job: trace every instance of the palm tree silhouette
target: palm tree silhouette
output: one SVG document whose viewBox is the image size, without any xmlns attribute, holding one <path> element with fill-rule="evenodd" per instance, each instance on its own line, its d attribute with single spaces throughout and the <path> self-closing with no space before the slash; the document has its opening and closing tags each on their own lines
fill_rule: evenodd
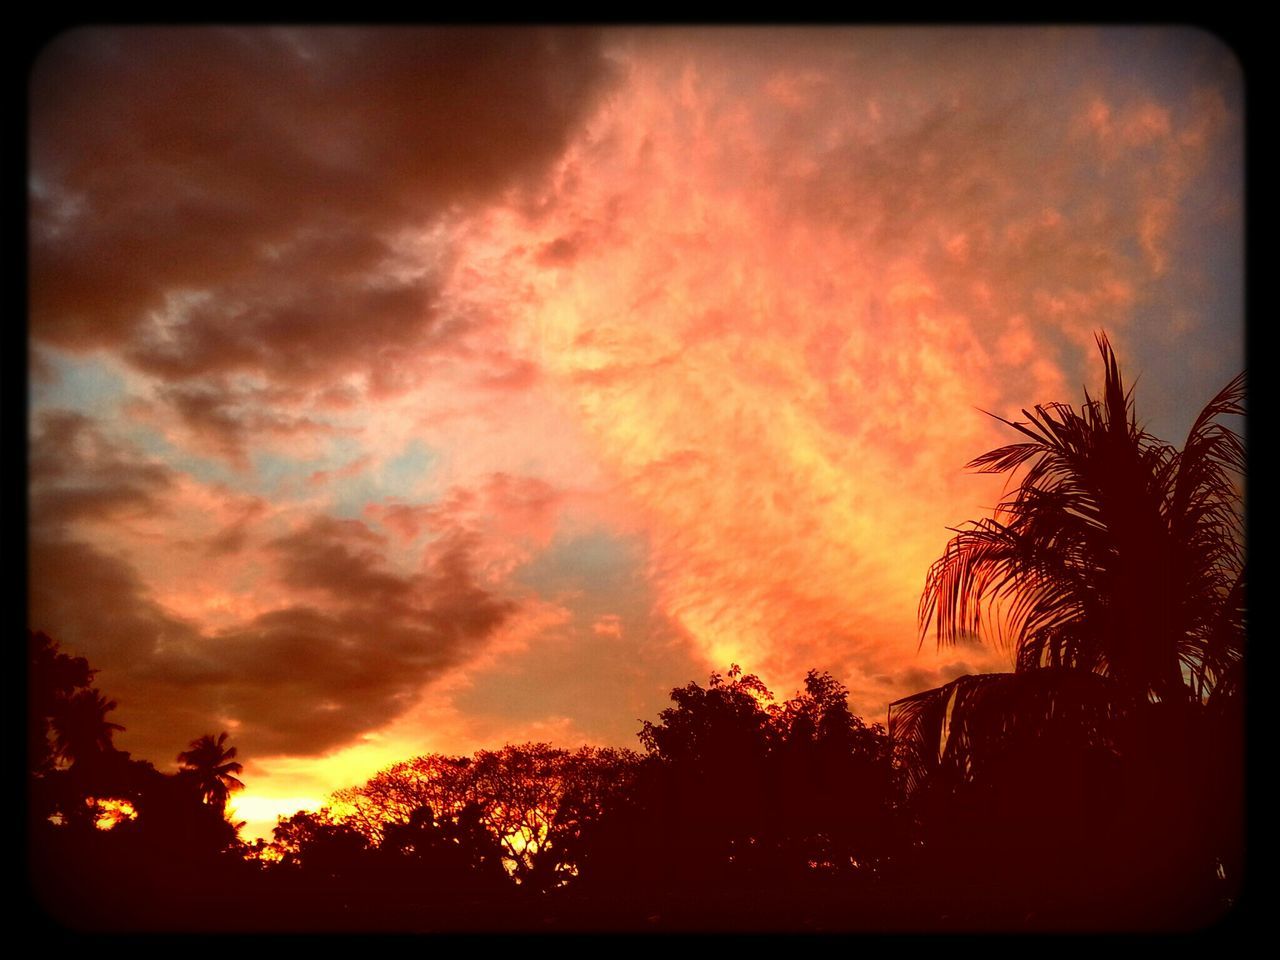
<svg viewBox="0 0 1280 960">
<path fill-rule="evenodd" d="M 179 754 L 177 758 L 182 767 L 182 773 L 190 778 L 206 803 L 223 812 L 231 792 L 242 789 L 244 784 L 233 775 L 242 772 L 243 766 L 234 760 L 238 750 L 234 747 L 224 747 L 229 734 L 224 731 L 216 737 L 207 734 L 191 742 L 189 749 Z"/>
<path fill-rule="evenodd" d="M 1025 423 L 999 419 L 1024 436 L 1021 441 L 990 451 L 967 465 L 981 472 L 1019 474 L 1022 478 L 989 517 L 958 530 L 928 574 L 919 609 L 922 642 L 932 626 L 940 646 L 966 638 L 994 639 L 1015 652 L 1015 673 L 964 677 L 891 704 L 890 729 L 904 764 L 909 792 L 927 783 L 972 784 L 999 771 L 1008 776 L 1051 742 L 1091 756 L 1119 756 L 1151 797 L 1178 779 L 1177 768 L 1233 777 L 1214 756 L 1238 750 L 1244 638 L 1246 573 L 1243 528 L 1244 445 L 1239 435 L 1216 421 L 1223 415 L 1244 415 L 1244 373 L 1232 380 L 1199 414 L 1181 451 L 1140 428 L 1110 343 L 1102 333 L 1096 337 L 1105 372 L 1103 395 L 1078 408 L 1054 403 L 1023 411 Z M 1179 811 L 1187 816 L 1209 809 L 1182 775 Z M 1183 828 L 1203 832 L 1201 822 Z"/>
<path fill-rule="evenodd" d="M 1027 470 L 1011 496 L 998 505 L 994 516 L 961 528 L 929 572 L 919 611 L 923 637 L 933 623 L 940 646 L 990 633 L 1016 650 L 1017 671 L 1065 667 L 1105 676 L 1129 703 L 1192 701 L 1237 694 L 1241 680 L 1245 585 L 1242 491 L 1246 452 L 1240 436 L 1215 421 L 1220 415 L 1244 413 L 1244 373 L 1238 376 L 1199 414 L 1181 451 L 1140 429 L 1106 335 L 1096 338 L 1106 371 L 1103 398 L 1087 398 L 1079 412 L 1064 404 L 1037 405 L 1022 424 L 998 418 L 1027 438 L 978 457 L 967 466 L 988 474 Z"/>
<path fill-rule="evenodd" d="M 58 704 L 52 718 L 55 746 L 59 754 L 74 766 L 90 764 L 114 750 L 112 739 L 114 732 L 124 730 L 123 726 L 107 720 L 105 715 L 117 707 L 117 702 L 109 700 L 96 689 L 83 689 Z"/>
</svg>

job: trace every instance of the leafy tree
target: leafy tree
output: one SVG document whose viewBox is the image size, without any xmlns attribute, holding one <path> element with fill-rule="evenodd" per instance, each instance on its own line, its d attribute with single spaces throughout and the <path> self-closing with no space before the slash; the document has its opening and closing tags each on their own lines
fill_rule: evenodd
<svg viewBox="0 0 1280 960">
<path fill-rule="evenodd" d="M 763 682 L 735 665 L 726 674 L 712 673 L 706 687 L 695 682 L 671 691 L 672 704 L 638 733 L 647 753 L 633 785 L 590 831 L 582 876 L 588 888 L 625 901 L 658 898 L 652 909 L 661 915 L 675 897 L 685 911 L 690 903 L 752 923 L 764 922 L 764 909 L 777 921 L 793 909 L 816 909 L 878 882 L 878 869 L 896 842 L 891 754 L 883 728 L 867 726 L 850 711 L 846 689 L 827 673 L 809 671 L 803 692 L 779 706 Z"/>
<path fill-rule="evenodd" d="M 762 704 L 773 699 L 772 695 L 756 675 L 743 676 L 740 666 L 733 664 L 726 677 L 713 671 L 706 689 L 694 682 L 670 692 L 675 706 L 660 711 L 658 724 L 645 721 L 638 736 L 650 755 L 669 762 L 724 765 L 762 756 L 767 752 L 769 735 L 768 714 Z"/>
<path fill-rule="evenodd" d="M 434 828 L 445 832 L 462 830 L 464 824 L 479 824 L 502 850 L 505 869 L 516 883 L 528 889 L 550 890 L 562 885 L 575 874 L 583 834 L 619 791 L 625 790 L 636 756 L 628 751 L 583 748 L 575 752 L 533 743 L 480 752 L 469 758 L 428 755 L 394 765 L 361 786 L 336 792 L 334 798 L 342 822 L 358 830 L 371 844 L 384 846 L 395 838 L 403 839 L 403 828 L 416 821 L 419 830 L 427 829 L 426 811 L 430 811 Z M 479 850 L 479 837 L 470 845 Z"/>
<path fill-rule="evenodd" d="M 367 840 L 359 831 L 335 818 L 329 807 L 316 811 L 301 811 L 288 818 L 281 818 L 273 830 L 274 844 L 280 855 L 280 862 L 285 868 L 306 869 L 313 875 L 334 879 L 347 876 L 361 863 L 370 846 Z"/>
<path fill-rule="evenodd" d="M 654 896 L 658 892 L 686 896 L 743 887 L 763 866 L 760 855 L 767 846 L 767 767 L 772 731 L 769 712 L 762 706 L 773 697 L 762 682 L 733 665 L 726 676 L 713 672 L 706 687 L 694 682 L 671 691 L 672 706 L 661 711 L 657 723 L 645 722 L 638 735 L 647 753 L 637 768 L 633 786 L 613 803 L 587 834 L 581 874 L 588 888 L 620 897 Z"/>
<path fill-rule="evenodd" d="M 372 844 L 380 846 L 389 825 L 408 823 L 415 812 L 425 807 L 442 816 L 449 816 L 458 811 L 468 802 L 471 758 L 424 755 L 397 763 L 379 772 L 363 785 L 336 791 L 333 797 L 336 806 L 343 811 L 342 820 L 356 829 Z"/>
<path fill-rule="evenodd" d="M 847 689 L 827 673 L 809 670 L 804 691 L 773 712 L 775 735 L 770 781 L 779 796 L 775 805 L 792 871 L 805 868 L 828 875 L 852 874 L 866 869 L 890 855 L 899 837 L 893 809 L 894 785 L 891 748 L 884 728 L 877 724 L 869 726 L 849 709 Z"/>
<path fill-rule="evenodd" d="M 380 850 L 384 855 L 385 868 L 403 884 L 419 889 L 431 889 L 439 896 L 463 893 L 497 894 L 510 883 L 504 865 L 505 850 L 484 822 L 483 812 L 476 803 L 468 803 L 451 816 L 437 819 L 431 809 L 425 806 L 414 811 L 407 823 L 388 824 Z"/>
<path fill-rule="evenodd" d="M 151 929 L 197 922 L 196 901 L 203 905 L 234 875 L 234 861 L 224 855 L 236 845 L 235 828 L 226 822 L 220 810 L 205 804 L 182 777 L 162 774 L 150 764 L 114 747 L 113 733 L 124 728 L 106 718 L 117 705 L 90 685 L 95 672 L 84 659 L 61 654 L 47 634 L 29 633 L 30 737 L 28 842 L 31 890 L 51 915 L 78 929 Z M 120 811 L 117 817 L 103 817 L 104 811 Z"/>
<path fill-rule="evenodd" d="M 640 758 L 633 752 L 625 749 L 583 747 L 563 758 L 559 778 L 559 796 L 541 849 L 528 880 L 535 889 L 555 889 L 575 880 L 591 849 L 593 832 L 601 821 L 632 792 L 638 775 Z"/>
<path fill-rule="evenodd" d="M 543 744 L 526 744 L 522 746 L 507 745 L 499 751 L 479 751 L 469 766 L 468 801 L 476 805 L 483 818 L 505 849 L 506 860 L 515 878 L 522 883 L 537 870 L 538 864 L 554 843 L 552 834 L 562 792 L 561 774 L 568 752 Z"/>
<path fill-rule="evenodd" d="M 734 664 L 725 676 L 713 672 L 705 689 L 693 682 L 670 693 L 675 706 L 662 710 L 659 724 L 645 723 L 639 737 L 656 764 L 663 799 L 657 816 L 673 825 L 675 845 L 689 853 L 687 878 L 693 883 L 739 884 L 752 882 L 747 876 L 769 867 L 760 858 L 772 846 L 769 792 L 769 756 L 774 732 L 766 705 L 774 697 L 759 678 Z"/>
</svg>

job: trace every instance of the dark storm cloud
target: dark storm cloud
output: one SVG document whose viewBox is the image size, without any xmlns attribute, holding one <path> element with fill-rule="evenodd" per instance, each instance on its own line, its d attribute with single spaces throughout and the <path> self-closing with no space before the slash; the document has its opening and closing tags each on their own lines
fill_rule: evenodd
<svg viewBox="0 0 1280 960">
<path fill-rule="evenodd" d="M 315 754 L 335 748 L 388 722 L 412 704 L 425 683 L 475 650 L 513 613 L 513 605 L 491 595 L 472 580 L 468 558 L 452 546 L 430 576 L 398 578 L 390 574 L 366 573 L 341 590 L 333 577 L 348 566 L 330 544 L 323 557 L 305 566 L 304 576 L 320 583 L 336 602 L 291 605 L 264 613 L 237 627 L 208 635 L 154 603 L 133 566 L 90 545 L 63 538 L 38 538 L 31 544 L 30 622 L 103 669 L 99 684 L 122 704 L 119 718 L 128 731 L 126 746 L 146 756 L 165 758 L 189 737 L 231 723 L 246 756 Z M 389 596 L 394 604 L 381 610 L 376 604 Z"/>
<path fill-rule="evenodd" d="M 259 559 L 276 571 L 279 606 L 216 632 L 179 617 L 158 602 L 129 558 L 79 539 L 79 523 L 163 511 L 172 483 L 171 475 L 125 443 L 111 440 L 92 418 L 54 410 L 39 417 L 32 445 L 29 626 L 46 631 L 102 671 L 98 683 L 121 704 L 117 720 L 126 726 L 121 745 L 160 762 L 169 759 L 187 740 L 213 729 L 232 725 L 245 756 L 320 753 L 387 723 L 410 705 L 425 683 L 476 650 L 516 611 L 514 605 L 485 589 L 474 578 L 474 538 L 442 521 L 420 572 L 398 573 L 386 562 L 386 539 L 359 522 L 316 517 L 292 533 L 269 540 Z M 234 505 L 232 521 L 208 538 L 173 545 L 212 556 L 243 548 L 264 508 L 257 498 L 243 498 Z"/>
<path fill-rule="evenodd" d="M 165 611 L 150 598 L 132 565 L 91 545 L 56 533 L 36 532 L 29 546 L 29 596 L 28 619 L 30 627 L 48 632 L 70 649 L 89 657 L 92 667 L 104 669 L 113 681 L 142 668 L 155 652 L 172 643 L 187 647 L 198 639 L 198 629 Z M 117 688 L 108 684 L 108 693 L 117 696 Z"/>
<path fill-rule="evenodd" d="M 239 736 L 261 754 L 313 754 L 334 748 L 393 719 L 413 702 L 424 683 L 475 650 L 514 612 L 514 605 L 495 596 L 476 583 L 464 543 L 447 537 L 432 551 L 426 573 L 403 575 L 390 570 L 383 558 L 384 540 L 359 522 L 316 518 L 309 526 L 270 544 L 280 559 L 280 576 L 296 599 L 292 605 L 260 615 L 244 625 L 218 634 L 211 642 L 233 679 L 218 687 L 220 709 L 240 722 Z"/>
<path fill-rule="evenodd" d="M 595 33 L 586 30 L 93 28 L 70 32 L 55 40 L 37 63 L 31 81 L 31 330 L 39 340 L 76 350 L 98 345 L 122 349 L 135 365 L 168 380 L 189 380 L 232 371 L 251 371 L 290 383 L 319 383 L 339 370 L 386 371 L 411 348 L 447 335 L 433 302 L 448 252 L 438 251 L 435 265 L 396 246 L 405 231 L 423 231 L 443 216 L 535 178 L 556 155 L 608 76 Z"/>
<path fill-rule="evenodd" d="M 260 755 L 321 753 L 387 723 L 412 704 L 425 683 L 475 649 L 512 613 L 513 606 L 490 595 L 472 581 L 463 557 L 449 576 L 429 578 L 365 577 L 373 592 L 366 596 L 355 584 L 336 610 L 300 605 L 272 611 L 216 638 L 221 660 L 235 678 L 217 689 L 221 710 L 239 720 L 238 736 Z M 390 594 L 396 598 L 397 609 L 376 609 L 375 597 Z"/>
<path fill-rule="evenodd" d="M 159 509 L 158 497 L 173 484 L 175 474 L 169 467 L 143 459 L 137 451 L 101 434 L 92 418 L 70 410 L 41 411 L 36 417 L 29 462 L 30 518 L 33 528 L 58 528 L 79 520 L 106 519 L 130 513 L 143 513 Z"/>
<path fill-rule="evenodd" d="M 316 590 L 330 597 L 351 600 L 386 611 L 402 611 L 411 599 L 412 585 L 409 580 L 380 569 L 384 539 L 371 532 L 362 522 L 324 517 L 315 519 L 308 528 L 274 541 L 272 545 L 281 558 L 282 580 L 294 589 Z"/>
</svg>

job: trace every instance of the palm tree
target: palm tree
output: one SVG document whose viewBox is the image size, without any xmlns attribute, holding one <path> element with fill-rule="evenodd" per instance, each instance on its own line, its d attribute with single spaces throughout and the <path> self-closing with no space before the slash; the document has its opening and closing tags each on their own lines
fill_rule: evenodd
<svg viewBox="0 0 1280 960">
<path fill-rule="evenodd" d="M 91 764 L 115 750 L 112 740 L 114 732 L 124 730 L 123 726 L 107 720 L 106 715 L 117 707 L 117 703 L 108 699 L 95 689 L 81 689 L 56 705 L 52 720 L 55 747 L 59 755 L 75 766 Z"/>
<path fill-rule="evenodd" d="M 231 792 L 242 789 L 244 784 L 233 775 L 242 772 L 242 764 L 234 761 L 237 751 L 235 747 L 224 747 L 229 735 L 224 731 L 216 737 L 207 734 L 191 742 L 189 749 L 179 754 L 177 758 L 182 767 L 182 773 L 191 778 L 206 803 L 216 808 L 220 813 L 225 811 L 225 806 Z"/>
<path fill-rule="evenodd" d="M 1037 406 L 1025 424 L 1001 420 L 1028 438 L 977 457 L 968 467 L 989 473 L 1027 470 L 1012 496 L 998 506 L 995 515 L 959 531 L 929 573 L 919 612 L 924 632 L 933 621 L 940 644 L 954 643 L 964 631 L 981 636 L 989 626 L 1016 649 L 1019 670 L 1048 666 L 1072 667 L 1111 677 L 1133 702 L 1205 698 L 1221 684 L 1236 690 L 1242 653 L 1244 578 L 1241 495 L 1245 458 L 1241 437 L 1214 421 L 1223 414 L 1243 414 L 1244 373 L 1236 378 L 1200 413 L 1181 452 L 1139 429 L 1110 344 L 1102 334 L 1097 338 L 1106 371 L 1103 399 L 1087 399 L 1079 412 L 1066 405 Z"/>
<path fill-rule="evenodd" d="M 35 785 L 40 799 L 33 801 L 33 809 L 59 814 L 64 821 L 83 829 L 91 829 L 97 817 L 98 798 L 127 796 L 124 777 L 128 754 L 117 751 L 112 741 L 115 732 L 125 730 L 122 725 L 107 720 L 107 715 L 118 706 L 94 688 L 81 688 L 69 695 L 63 692 L 50 707 L 54 751 Z M 86 679 L 92 674 L 87 667 L 78 674 Z"/>
<path fill-rule="evenodd" d="M 940 646 L 968 637 L 994 640 L 1015 652 L 1015 673 L 965 677 L 896 702 L 890 709 L 890 732 L 898 747 L 910 793 L 926 785 L 946 791 L 1026 771 L 1030 755 L 1071 745 L 1078 759 L 1114 757 L 1155 795 L 1175 781 L 1175 767 L 1208 777 L 1214 755 L 1223 756 L 1242 739 L 1238 724 L 1245 624 L 1245 574 L 1243 524 L 1244 442 L 1216 420 L 1223 415 L 1244 415 L 1244 373 L 1232 380 L 1199 414 L 1181 451 L 1141 429 L 1108 339 L 1097 336 L 1105 371 L 1103 395 L 1078 408 L 1054 403 L 1023 411 L 1025 423 L 1001 419 L 1023 438 L 972 460 L 971 470 L 1022 475 L 992 516 L 960 528 L 928 573 L 920 605 L 921 643 L 932 625 Z M 1186 814 L 1206 807 L 1188 800 L 1177 808 Z M 1183 825 L 1204 834 L 1204 823 Z M 1215 773 L 1233 778 L 1220 763 Z"/>
</svg>

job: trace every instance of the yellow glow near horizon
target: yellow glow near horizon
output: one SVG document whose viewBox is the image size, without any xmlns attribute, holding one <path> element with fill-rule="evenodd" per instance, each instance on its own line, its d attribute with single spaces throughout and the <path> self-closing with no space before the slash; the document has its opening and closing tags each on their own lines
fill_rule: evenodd
<svg viewBox="0 0 1280 960">
<path fill-rule="evenodd" d="M 90 798 L 85 801 L 90 806 L 96 809 L 97 816 L 95 822 L 95 827 L 100 830 L 108 830 L 112 829 L 122 822 L 136 819 L 137 815 L 134 805 L 128 799 L 100 799 Z"/>
<path fill-rule="evenodd" d="M 316 811 L 327 804 L 323 798 L 295 795 L 283 796 L 244 793 L 238 796 L 233 803 L 228 804 L 226 812 L 228 820 L 234 823 L 244 821 L 245 825 L 241 832 L 241 839 L 248 841 L 260 838 L 271 840 L 273 830 L 280 817 L 290 817 L 301 810 Z"/>
</svg>

